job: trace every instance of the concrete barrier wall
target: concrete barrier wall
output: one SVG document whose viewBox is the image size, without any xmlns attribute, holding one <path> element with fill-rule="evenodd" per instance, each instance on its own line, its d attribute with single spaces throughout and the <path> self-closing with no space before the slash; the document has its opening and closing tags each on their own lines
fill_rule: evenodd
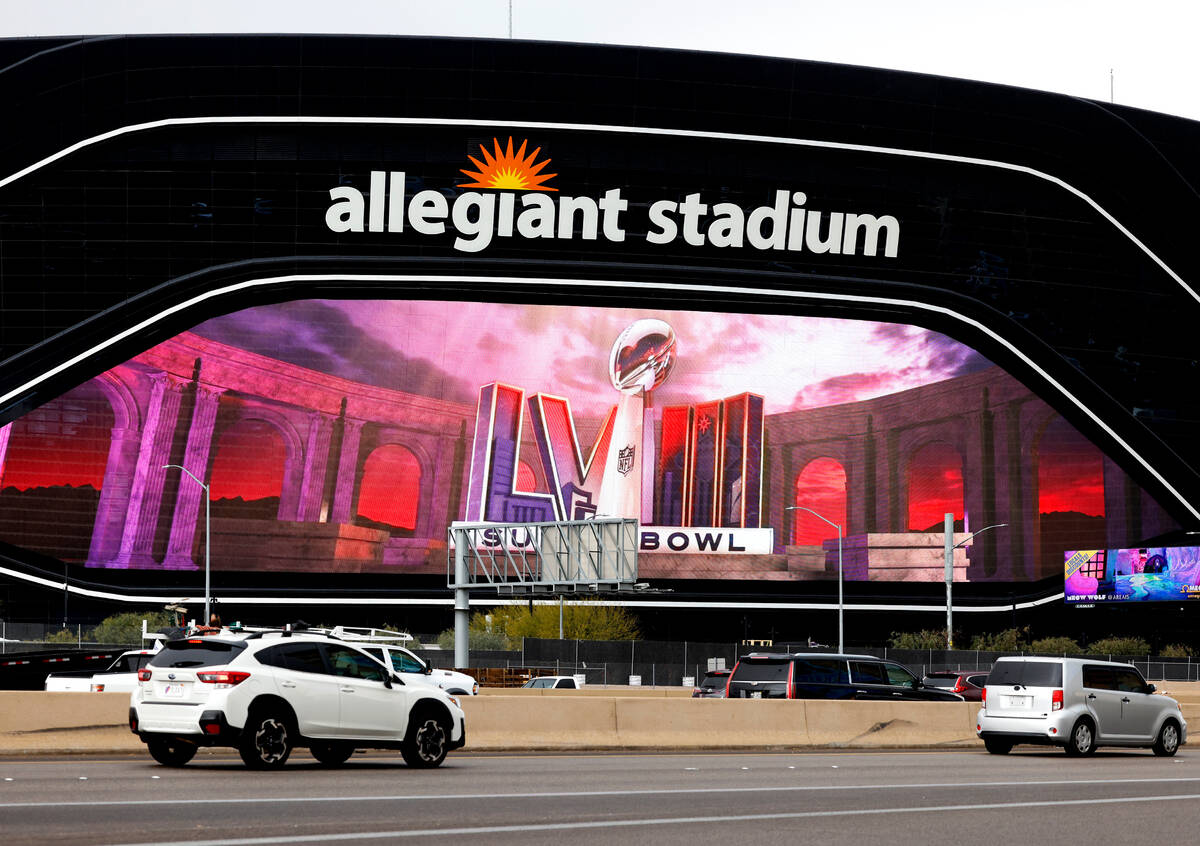
<svg viewBox="0 0 1200 846">
<path fill-rule="evenodd" d="M 642 689 L 633 695 L 596 689 L 581 691 L 493 691 L 484 696 L 462 698 L 467 718 L 468 750 L 681 749 L 834 747 L 838 748 L 981 747 L 974 733 L 978 703 L 838 702 L 815 700 L 733 700 L 684 698 L 663 690 Z M 0 691 L 0 753 L 140 750 L 143 744 L 127 730 L 128 693 L 60 693 Z M 1193 734 L 1200 732 L 1200 691 L 1176 690 Z"/>
</svg>

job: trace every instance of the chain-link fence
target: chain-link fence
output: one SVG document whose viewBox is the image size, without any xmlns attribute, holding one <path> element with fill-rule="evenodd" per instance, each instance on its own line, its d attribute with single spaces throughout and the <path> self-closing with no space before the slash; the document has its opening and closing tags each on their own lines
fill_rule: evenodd
<svg viewBox="0 0 1200 846">
<path fill-rule="evenodd" d="M 630 685 L 678 686 L 697 684 L 707 670 L 720 667 L 731 670 L 740 656 L 752 652 L 831 652 L 830 647 L 813 647 L 805 643 L 777 643 L 769 646 L 734 643 L 637 641 L 584 641 L 523 638 L 521 650 L 470 651 L 471 666 L 527 670 L 530 674 L 583 675 L 589 685 Z M 1000 656 L 1029 655 L 1050 655 L 1046 653 L 963 650 L 924 650 L 855 647 L 846 652 L 894 660 L 921 676 L 933 671 L 987 671 Z M 1134 664 L 1149 681 L 1200 681 L 1200 657 L 1170 658 L 1165 657 L 1100 654 L 1081 657 Z M 454 653 L 444 650 L 418 650 L 435 667 L 451 667 Z"/>
</svg>

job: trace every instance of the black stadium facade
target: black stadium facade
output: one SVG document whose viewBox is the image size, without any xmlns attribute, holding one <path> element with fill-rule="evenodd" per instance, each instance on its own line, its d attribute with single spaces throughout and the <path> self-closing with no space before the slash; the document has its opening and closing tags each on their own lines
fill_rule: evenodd
<svg viewBox="0 0 1200 846">
<path fill-rule="evenodd" d="M 967 632 L 1029 622 L 1045 633 L 1139 628 L 1184 641 L 1199 628 L 1190 603 L 1063 607 L 1063 551 L 1187 544 L 1200 525 L 1200 415 L 1196 411 L 1200 262 L 1195 249 L 1200 123 L 1075 98 L 914 74 L 757 57 L 547 43 L 359 36 L 154 36 L 0 41 L 0 337 L 0 616 L 56 620 L 67 588 L 72 619 L 200 595 L 209 530 L 214 591 L 236 617 L 354 616 L 404 621 L 421 632 L 449 626 L 445 528 L 469 515 L 506 522 L 536 513 L 569 519 L 596 513 L 599 470 L 609 449 L 625 475 L 645 444 L 642 579 L 665 591 L 635 597 L 647 635 L 699 638 L 834 636 L 837 534 L 842 534 L 850 642 L 901 629 L 936 628 L 944 617 L 941 513 L 954 512 L 956 538 L 1002 523 L 956 553 L 955 620 Z M 674 370 L 646 405 L 647 441 L 621 445 L 610 421 L 619 396 L 605 368 L 619 328 L 645 318 L 669 325 L 676 339 Z"/>
</svg>

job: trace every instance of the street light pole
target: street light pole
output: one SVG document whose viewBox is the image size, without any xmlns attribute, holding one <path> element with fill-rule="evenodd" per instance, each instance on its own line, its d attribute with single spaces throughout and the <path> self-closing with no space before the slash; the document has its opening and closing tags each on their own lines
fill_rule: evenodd
<svg viewBox="0 0 1200 846">
<path fill-rule="evenodd" d="M 211 524 L 210 515 L 210 488 L 190 471 L 181 465 L 175 464 L 166 464 L 162 469 L 174 468 L 179 469 L 199 485 L 204 492 L 205 508 L 205 562 L 204 611 L 202 625 L 207 625 L 210 618 L 211 599 L 210 594 L 210 549 L 211 535 L 210 528 Z"/>
<path fill-rule="evenodd" d="M 946 587 L 946 621 L 947 649 L 953 649 L 952 604 L 953 558 L 954 550 L 967 544 L 980 534 L 991 529 L 1005 527 L 1009 524 L 997 524 L 987 526 L 972 534 L 957 544 L 953 543 L 954 523 L 954 514 L 948 511 L 944 516 L 944 572 Z"/>
<path fill-rule="evenodd" d="M 801 510 L 809 513 L 831 526 L 837 531 L 838 543 L 838 654 L 844 654 L 844 610 L 843 587 L 843 561 L 842 526 L 826 518 L 812 509 L 804 506 L 785 507 L 785 511 Z"/>
</svg>

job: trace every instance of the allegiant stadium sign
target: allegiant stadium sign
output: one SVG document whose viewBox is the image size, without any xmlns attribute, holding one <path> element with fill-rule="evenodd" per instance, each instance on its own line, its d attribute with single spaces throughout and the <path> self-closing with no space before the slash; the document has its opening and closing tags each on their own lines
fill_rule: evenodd
<svg viewBox="0 0 1200 846">
<path fill-rule="evenodd" d="M 476 180 L 458 187 L 489 189 L 464 191 L 451 199 L 439 190 L 426 189 L 410 194 L 405 171 L 371 171 L 367 192 L 346 184 L 332 188 L 324 223 L 335 233 L 415 233 L 434 237 L 452 231 L 456 250 L 473 253 L 485 250 L 498 238 L 625 241 L 630 203 L 619 188 L 608 189 L 599 197 L 566 195 L 545 183 L 555 175 L 540 172 L 551 160 L 536 161 L 540 147 L 527 155 L 524 140 L 516 152 L 510 137 L 506 149 L 494 138 L 494 153 L 481 146 L 483 161 L 468 156 L 478 169 L 460 171 Z M 681 240 L 690 246 L 896 258 L 901 228 L 896 216 L 808 209 L 806 192 L 779 188 L 772 203 L 748 209 L 730 202 L 707 203 L 699 192 L 686 194 L 682 201 L 664 199 L 649 203 L 638 231 L 645 230 L 647 243 L 664 246 Z"/>
</svg>

